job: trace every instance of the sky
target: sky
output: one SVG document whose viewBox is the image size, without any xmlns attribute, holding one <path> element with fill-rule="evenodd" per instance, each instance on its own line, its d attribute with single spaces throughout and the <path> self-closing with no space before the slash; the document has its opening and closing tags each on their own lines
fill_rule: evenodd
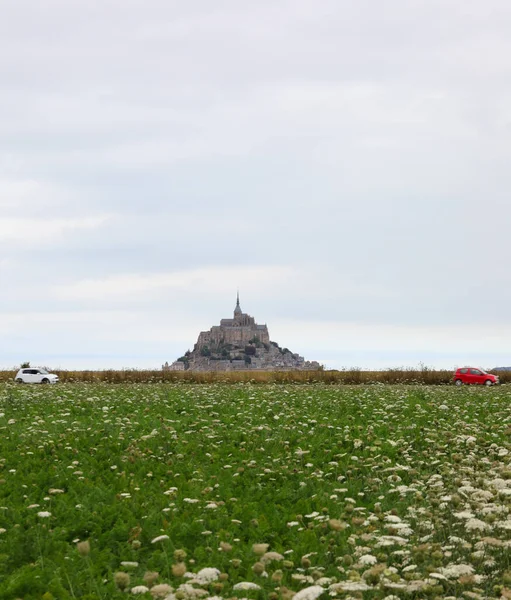
<svg viewBox="0 0 511 600">
<path fill-rule="evenodd" d="M 3 0 L 0 10 L 0 367 L 14 367 L 23 361 L 60 368 L 157 368 L 193 347 L 199 332 L 232 315 L 239 289 L 242 309 L 269 327 L 271 340 L 329 368 L 452 367 L 471 364 L 489 367 L 511 365 L 510 191 L 511 187 L 511 6 L 507 0 L 192 0 Z"/>
</svg>

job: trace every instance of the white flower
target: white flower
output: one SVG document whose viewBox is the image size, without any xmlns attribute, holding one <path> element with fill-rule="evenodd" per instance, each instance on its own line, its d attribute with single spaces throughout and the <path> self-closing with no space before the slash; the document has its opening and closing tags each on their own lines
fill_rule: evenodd
<svg viewBox="0 0 511 600">
<path fill-rule="evenodd" d="M 284 559 L 284 557 L 282 554 L 272 551 L 268 552 L 267 552 L 261 557 L 261 561 L 265 564 L 272 561 L 279 561 Z"/>
<path fill-rule="evenodd" d="M 398 533 L 402 536 L 409 536 L 413 534 L 413 531 L 407 523 L 393 523 L 395 524 L 390 524 L 386 525 L 387 528 L 397 530 Z"/>
<path fill-rule="evenodd" d="M 332 578 L 328 577 L 322 577 L 318 579 L 317 578 L 316 585 L 324 586 L 327 586 L 331 584 L 332 582 Z"/>
<path fill-rule="evenodd" d="M 215 568 L 204 568 L 199 571 L 195 577 L 195 581 L 201 585 L 208 584 L 212 582 L 217 581 L 220 574 L 219 570 Z"/>
<path fill-rule="evenodd" d="M 377 563 L 378 561 L 376 557 L 370 554 L 365 554 L 360 557 L 358 562 L 363 565 L 373 565 Z"/>
<path fill-rule="evenodd" d="M 453 513 L 454 516 L 459 519 L 470 519 L 474 517 L 475 515 L 471 512 L 468 510 L 464 510 L 466 511 L 457 512 Z"/>
<path fill-rule="evenodd" d="M 303 456 L 303 455 L 311 453 L 309 452 L 311 451 L 306 451 L 299 448 L 295 451 L 295 455 L 299 456 Z"/>
<path fill-rule="evenodd" d="M 158 536 L 151 541 L 152 544 L 159 543 L 157 542 L 168 540 L 170 536 L 166 535 L 161 535 L 159 536 Z"/>
<path fill-rule="evenodd" d="M 208 595 L 208 592 L 206 590 L 194 588 L 193 586 L 188 583 L 180 585 L 177 591 L 182 593 L 180 595 L 186 599 L 193 600 Z"/>
<path fill-rule="evenodd" d="M 41 511 L 37 513 L 37 516 L 41 518 L 48 518 L 51 516 L 51 512 L 45 511 Z"/>
<path fill-rule="evenodd" d="M 467 521 L 465 525 L 466 529 L 470 531 L 475 530 L 483 531 L 487 529 L 489 529 L 489 525 L 480 519 L 472 518 Z"/>
<path fill-rule="evenodd" d="M 190 504 L 194 504 L 199 502 L 199 500 L 198 499 L 184 498 L 183 501 Z"/>
<path fill-rule="evenodd" d="M 385 521 L 388 523 L 399 523 L 401 522 L 401 518 L 395 515 L 389 515 L 385 516 Z"/>
<path fill-rule="evenodd" d="M 474 569 L 471 565 L 463 564 L 451 564 L 446 567 L 437 570 L 444 576 L 449 579 L 454 579 L 464 575 L 470 575 L 474 573 Z M 430 576 L 434 576 L 431 573 Z"/>
<path fill-rule="evenodd" d="M 258 584 L 251 582 L 239 582 L 233 586 L 233 590 L 260 590 L 261 588 Z"/>
<path fill-rule="evenodd" d="M 454 544 L 465 544 L 467 543 L 464 539 L 457 536 L 449 536 L 449 542 L 453 543 Z"/>
<path fill-rule="evenodd" d="M 383 535 L 375 545 L 376 548 L 395 546 L 393 545 L 404 546 L 409 542 L 405 538 L 398 536 L 391 536 Z"/>
<path fill-rule="evenodd" d="M 123 561 L 120 563 L 123 567 L 130 568 L 136 568 L 140 565 L 139 564 L 138 562 L 130 561 Z"/>
<path fill-rule="evenodd" d="M 290 527 L 297 526 L 301 524 L 297 521 L 291 521 L 287 523 L 287 526 Z"/>
<path fill-rule="evenodd" d="M 151 588 L 151 594 L 153 598 L 170 600 L 173 598 L 175 599 L 175 596 L 173 597 L 173 588 L 169 585 L 164 583 L 162 584 L 157 584 Z"/>
<path fill-rule="evenodd" d="M 142 594 L 150 591 L 149 588 L 144 585 L 139 585 L 132 588 L 131 591 L 132 594 Z"/>
<path fill-rule="evenodd" d="M 372 589 L 372 587 L 363 582 L 359 581 L 343 581 L 345 582 L 336 583 L 329 586 L 330 592 L 345 591 L 366 591 Z"/>
<path fill-rule="evenodd" d="M 316 585 L 314 585 L 303 589 L 293 596 L 293 600 L 314 600 L 317 598 L 325 591 L 323 587 Z"/>
<path fill-rule="evenodd" d="M 293 580 L 299 581 L 303 583 L 314 583 L 314 580 L 312 576 L 303 574 L 304 573 L 295 573 L 291 576 Z"/>
<path fill-rule="evenodd" d="M 0 528 L 0 534 L 6 533 L 7 530 L 4 528 Z"/>
</svg>

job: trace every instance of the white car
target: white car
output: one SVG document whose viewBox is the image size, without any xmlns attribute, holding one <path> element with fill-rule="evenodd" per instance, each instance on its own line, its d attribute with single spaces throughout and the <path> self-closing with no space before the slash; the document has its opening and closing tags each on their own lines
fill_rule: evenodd
<svg viewBox="0 0 511 600">
<path fill-rule="evenodd" d="M 16 375 L 15 380 L 18 383 L 41 383 L 39 384 L 57 383 L 59 380 L 58 375 L 50 373 L 44 368 L 24 368 L 20 369 Z"/>
</svg>

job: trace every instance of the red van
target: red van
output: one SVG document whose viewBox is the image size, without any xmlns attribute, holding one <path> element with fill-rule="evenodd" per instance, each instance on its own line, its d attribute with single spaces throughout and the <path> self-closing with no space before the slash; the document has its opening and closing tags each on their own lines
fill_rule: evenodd
<svg viewBox="0 0 511 600">
<path fill-rule="evenodd" d="M 459 386 L 466 384 L 477 384 L 490 386 L 499 384 L 499 377 L 486 372 L 480 368 L 466 367 L 458 368 L 455 373 L 453 379 L 455 384 Z"/>
</svg>

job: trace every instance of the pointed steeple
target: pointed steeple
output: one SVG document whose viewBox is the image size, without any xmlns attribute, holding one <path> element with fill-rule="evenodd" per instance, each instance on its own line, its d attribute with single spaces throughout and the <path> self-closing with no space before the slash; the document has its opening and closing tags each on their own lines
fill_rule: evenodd
<svg viewBox="0 0 511 600">
<path fill-rule="evenodd" d="M 243 313 L 242 312 L 240 305 L 239 298 L 239 291 L 238 289 L 237 296 L 237 301 L 236 306 L 234 311 L 234 315 L 238 315 Z"/>
</svg>

